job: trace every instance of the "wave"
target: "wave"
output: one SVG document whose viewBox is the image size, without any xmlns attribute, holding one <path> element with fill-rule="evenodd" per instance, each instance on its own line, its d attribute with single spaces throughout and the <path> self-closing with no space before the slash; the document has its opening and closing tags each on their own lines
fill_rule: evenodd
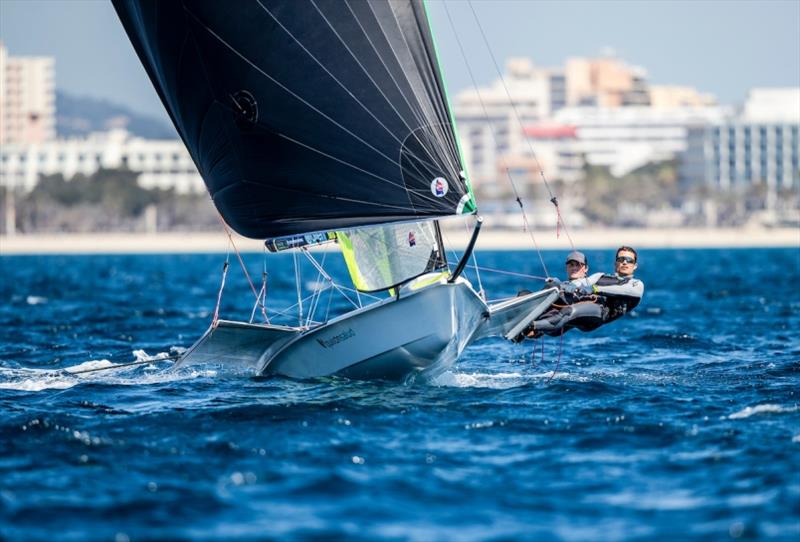
<svg viewBox="0 0 800 542">
<path fill-rule="evenodd" d="M 19 368 L 0 368 L 0 389 L 20 391 L 36 392 L 53 389 L 64 390 L 85 382 L 122 385 L 134 385 L 151 384 L 216 375 L 216 371 L 166 371 L 161 364 L 172 360 L 172 356 L 180 351 L 180 347 L 172 347 L 169 352 L 162 352 L 152 355 L 147 354 L 144 350 L 133 350 L 136 365 L 116 364 L 106 359 L 90 360 L 75 365 L 57 369 Z M 153 362 L 148 364 L 141 362 Z"/>
<path fill-rule="evenodd" d="M 775 404 L 761 404 L 754 407 L 749 406 L 731 415 L 727 416 L 728 419 L 744 419 L 755 415 L 767 413 L 789 413 L 798 411 L 798 406 L 796 405 L 790 407 L 786 407 Z"/>
</svg>

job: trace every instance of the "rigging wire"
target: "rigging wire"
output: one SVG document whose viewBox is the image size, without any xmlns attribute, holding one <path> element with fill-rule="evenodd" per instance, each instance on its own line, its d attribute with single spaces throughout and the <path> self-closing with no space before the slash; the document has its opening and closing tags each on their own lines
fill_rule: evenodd
<svg viewBox="0 0 800 542">
<path fill-rule="evenodd" d="M 262 302 L 260 303 L 260 295 L 256 290 L 239 251 L 234 241 L 230 230 L 220 213 L 218 213 L 218 217 L 228 237 L 231 246 L 233 246 L 235 253 L 252 292 L 256 298 L 256 302 L 261 305 L 262 313 L 266 320 L 266 310 Z"/>
<path fill-rule="evenodd" d="M 471 0 L 466 0 L 469 6 L 487 49 L 492 59 L 494 65 L 520 128 L 524 130 L 523 124 L 515 103 L 511 96 L 499 66 L 489 44 L 488 40 L 477 15 Z M 559 205 L 557 198 L 553 193 L 529 138 L 525 137 L 526 142 L 539 170 L 542 179 L 550 197 L 550 202 L 555 206 L 557 214 L 557 225 L 559 220 L 573 250 L 575 250 L 575 246 L 565 222 L 560 212 Z"/>
<path fill-rule="evenodd" d="M 333 279 L 324 269 L 322 265 L 317 262 L 306 248 L 303 248 L 304 254 L 310 262 L 318 271 L 330 284 L 333 288 L 338 290 L 354 307 L 359 308 L 362 306 L 359 297 L 358 305 L 354 302 L 342 291 L 342 287 L 336 283 Z M 357 296 L 359 290 L 355 290 Z"/>
<path fill-rule="evenodd" d="M 522 273 L 503 270 L 484 266 L 480 266 L 478 269 L 488 272 L 513 276 L 524 278 L 528 278 L 542 281 L 547 280 L 548 277 L 541 276 Z M 474 268 L 477 266 L 470 265 L 466 267 Z"/>
<path fill-rule="evenodd" d="M 226 280 L 227 273 L 229 268 L 230 248 L 230 242 L 227 248 L 226 259 L 223 266 L 223 270 L 220 287 L 219 287 L 216 306 L 213 314 L 211 326 L 212 328 L 216 328 L 219 320 L 219 314 L 223 292 Z"/>
<path fill-rule="evenodd" d="M 478 294 L 482 299 L 486 300 L 486 295 L 485 291 L 483 287 L 480 271 L 474 249 L 471 255 L 474 265 L 470 266 L 468 263 L 466 266 L 474 269 L 475 270 L 479 289 Z M 466 221 L 464 221 L 464 226 L 465 232 L 469 235 L 470 233 Z"/>
<path fill-rule="evenodd" d="M 447 2 L 443 2 L 446 14 L 466 67 L 470 76 L 486 120 L 493 138 L 495 145 L 495 149 L 499 147 L 498 139 L 481 94 L 461 41 L 458 34 L 447 6 Z M 549 274 L 540 249 L 528 220 L 527 214 L 518 190 L 504 157 L 500 157 L 512 188 L 517 203 L 522 214 L 525 230 L 528 232 L 536 250 L 546 276 Z"/>
<path fill-rule="evenodd" d="M 314 286 L 314 290 L 310 309 L 309 310 L 306 322 L 306 327 L 308 327 L 312 321 L 321 297 L 324 290 L 328 289 L 330 285 L 326 286 L 322 279 L 325 278 L 324 266 L 327 255 L 327 251 L 323 253 L 322 261 L 319 264 L 317 277 Z M 312 260 L 312 265 L 314 261 L 313 257 L 305 246 L 301 249 L 308 259 Z"/>
<path fill-rule="evenodd" d="M 298 315 L 298 326 L 302 326 L 303 314 L 303 301 L 301 289 L 301 277 L 300 273 L 298 253 L 295 251 L 292 252 L 294 266 L 296 290 L 298 302 L 297 301 Z"/>
<path fill-rule="evenodd" d="M 253 323 L 256 311 L 259 305 L 266 306 L 267 284 L 267 250 L 265 244 L 263 247 L 263 259 L 262 282 L 261 289 L 259 292 L 259 296 L 255 303 L 251 312 L 249 323 Z M 269 319 L 264 312 L 264 316 L 266 323 L 270 323 Z"/>
</svg>

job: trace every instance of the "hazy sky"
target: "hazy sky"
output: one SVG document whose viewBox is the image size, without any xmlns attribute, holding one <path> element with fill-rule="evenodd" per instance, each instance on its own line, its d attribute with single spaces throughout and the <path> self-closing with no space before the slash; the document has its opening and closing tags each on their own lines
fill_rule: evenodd
<svg viewBox="0 0 800 542">
<path fill-rule="evenodd" d="M 608 1 L 471 0 L 495 56 L 501 64 L 508 56 L 528 56 L 541 66 L 560 66 L 569 56 L 593 56 L 610 47 L 625 61 L 645 67 L 652 83 L 688 85 L 715 94 L 722 103 L 740 103 L 750 88 L 758 86 L 800 86 L 800 0 L 746 1 L 652 1 L 644 0 Z M 0 37 L 12 55 L 46 55 L 55 56 L 57 88 L 73 93 L 103 98 L 129 106 L 138 111 L 167 118 L 109 2 L 102 0 L 0 0 Z M 444 7 L 444 0 L 429 0 L 428 5 L 449 89 L 454 92 L 472 85 Z M 466 0 L 445 0 L 480 85 L 496 79 L 495 69 Z M 232 6 L 242 0 L 228 0 Z"/>
</svg>

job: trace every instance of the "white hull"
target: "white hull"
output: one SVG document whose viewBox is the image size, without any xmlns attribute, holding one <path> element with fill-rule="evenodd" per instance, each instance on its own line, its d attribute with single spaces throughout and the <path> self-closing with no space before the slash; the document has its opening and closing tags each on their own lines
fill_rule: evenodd
<svg viewBox="0 0 800 542">
<path fill-rule="evenodd" d="M 178 365 L 234 361 L 254 370 L 259 374 L 276 374 L 299 379 L 335 375 L 358 379 L 403 379 L 417 373 L 435 374 L 450 368 L 468 345 L 479 338 L 496 335 L 512 338 L 551 304 L 557 294 L 555 289 L 550 289 L 489 306 L 477 295 L 467 280 L 459 279 L 451 284 L 443 280 L 414 291 L 413 285 L 402 288 L 399 299 L 391 298 L 347 314 L 310 330 L 287 327 L 220 321 L 217 327 L 209 330 L 180 360 Z"/>
</svg>

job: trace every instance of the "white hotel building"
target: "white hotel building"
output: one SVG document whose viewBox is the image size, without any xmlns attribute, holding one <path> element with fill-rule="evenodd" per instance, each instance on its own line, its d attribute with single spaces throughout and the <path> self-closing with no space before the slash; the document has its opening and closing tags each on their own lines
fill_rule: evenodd
<svg viewBox="0 0 800 542">
<path fill-rule="evenodd" d="M 543 137 L 536 141 L 537 127 L 530 127 L 526 131 L 534 140 L 534 148 L 540 145 L 554 145 L 558 158 L 552 165 L 554 174 L 566 181 L 578 180 L 584 162 L 590 165 L 607 167 L 614 176 L 622 176 L 646 164 L 676 158 L 686 151 L 689 131 L 695 128 L 722 121 L 731 110 L 715 106 L 656 108 L 645 106 L 630 106 L 615 108 L 585 107 L 566 108 L 554 114 L 553 125 L 572 128 L 575 137 L 552 142 Z"/>
<path fill-rule="evenodd" d="M 798 132 L 800 128 L 800 88 L 764 88 L 751 90 L 741 114 L 729 117 L 692 131 L 681 172 L 685 182 L 725 189 L 740 189 L 747 186 L 764 184 L 768 190 L 768 206 L 773 206 L 776 190 L 797 190 L 800 185 L 800 144 Z"/>
<path fill-rule="evenodd" d="M 179 193 L 204 193 L 204 184 L 187 150 L 180 140 L 152 140 L 135 137 L 123 130 L 113 130 L 109 132 L 95 133 L 86 138 L 65 139 L 25 144 L 5 144 L 0 147 L 0 185 L 27 191 L 33 189 L 41 175 L 62 174 L 66 180 L 77 174 L 91 175 L 101 168 L 113 169 L 124 168 L 140 173 L 138 183 L 144 188 L 173 188 Z"/>
<path fill-rule="evenodd" d="M 645 70 L 612 57 L 569 58 L 563 68 L 544 68 L 536 66 L 528 59 L 510 59 L 506 67 L 506 75 L 491 86 L 460 92 L 454 102 L 454 112 L 469 173 L 476 191 L 489 198 L 506 196 L 510 189 L 507 178 L 510 174 L 528 196 L 538 191 L 540 167 L 549 179 L 571 182 L 582 178 L 584 164 L 609 167 L 613 175 L 623 175 L 647 163 L 673 158 L 687 150 L 687 138 L 691 129 L 724 119 L 728 111 L 715 105 L 715 98 L 686 87 L 651 86 L 647 83 Z"/>
</svg>

